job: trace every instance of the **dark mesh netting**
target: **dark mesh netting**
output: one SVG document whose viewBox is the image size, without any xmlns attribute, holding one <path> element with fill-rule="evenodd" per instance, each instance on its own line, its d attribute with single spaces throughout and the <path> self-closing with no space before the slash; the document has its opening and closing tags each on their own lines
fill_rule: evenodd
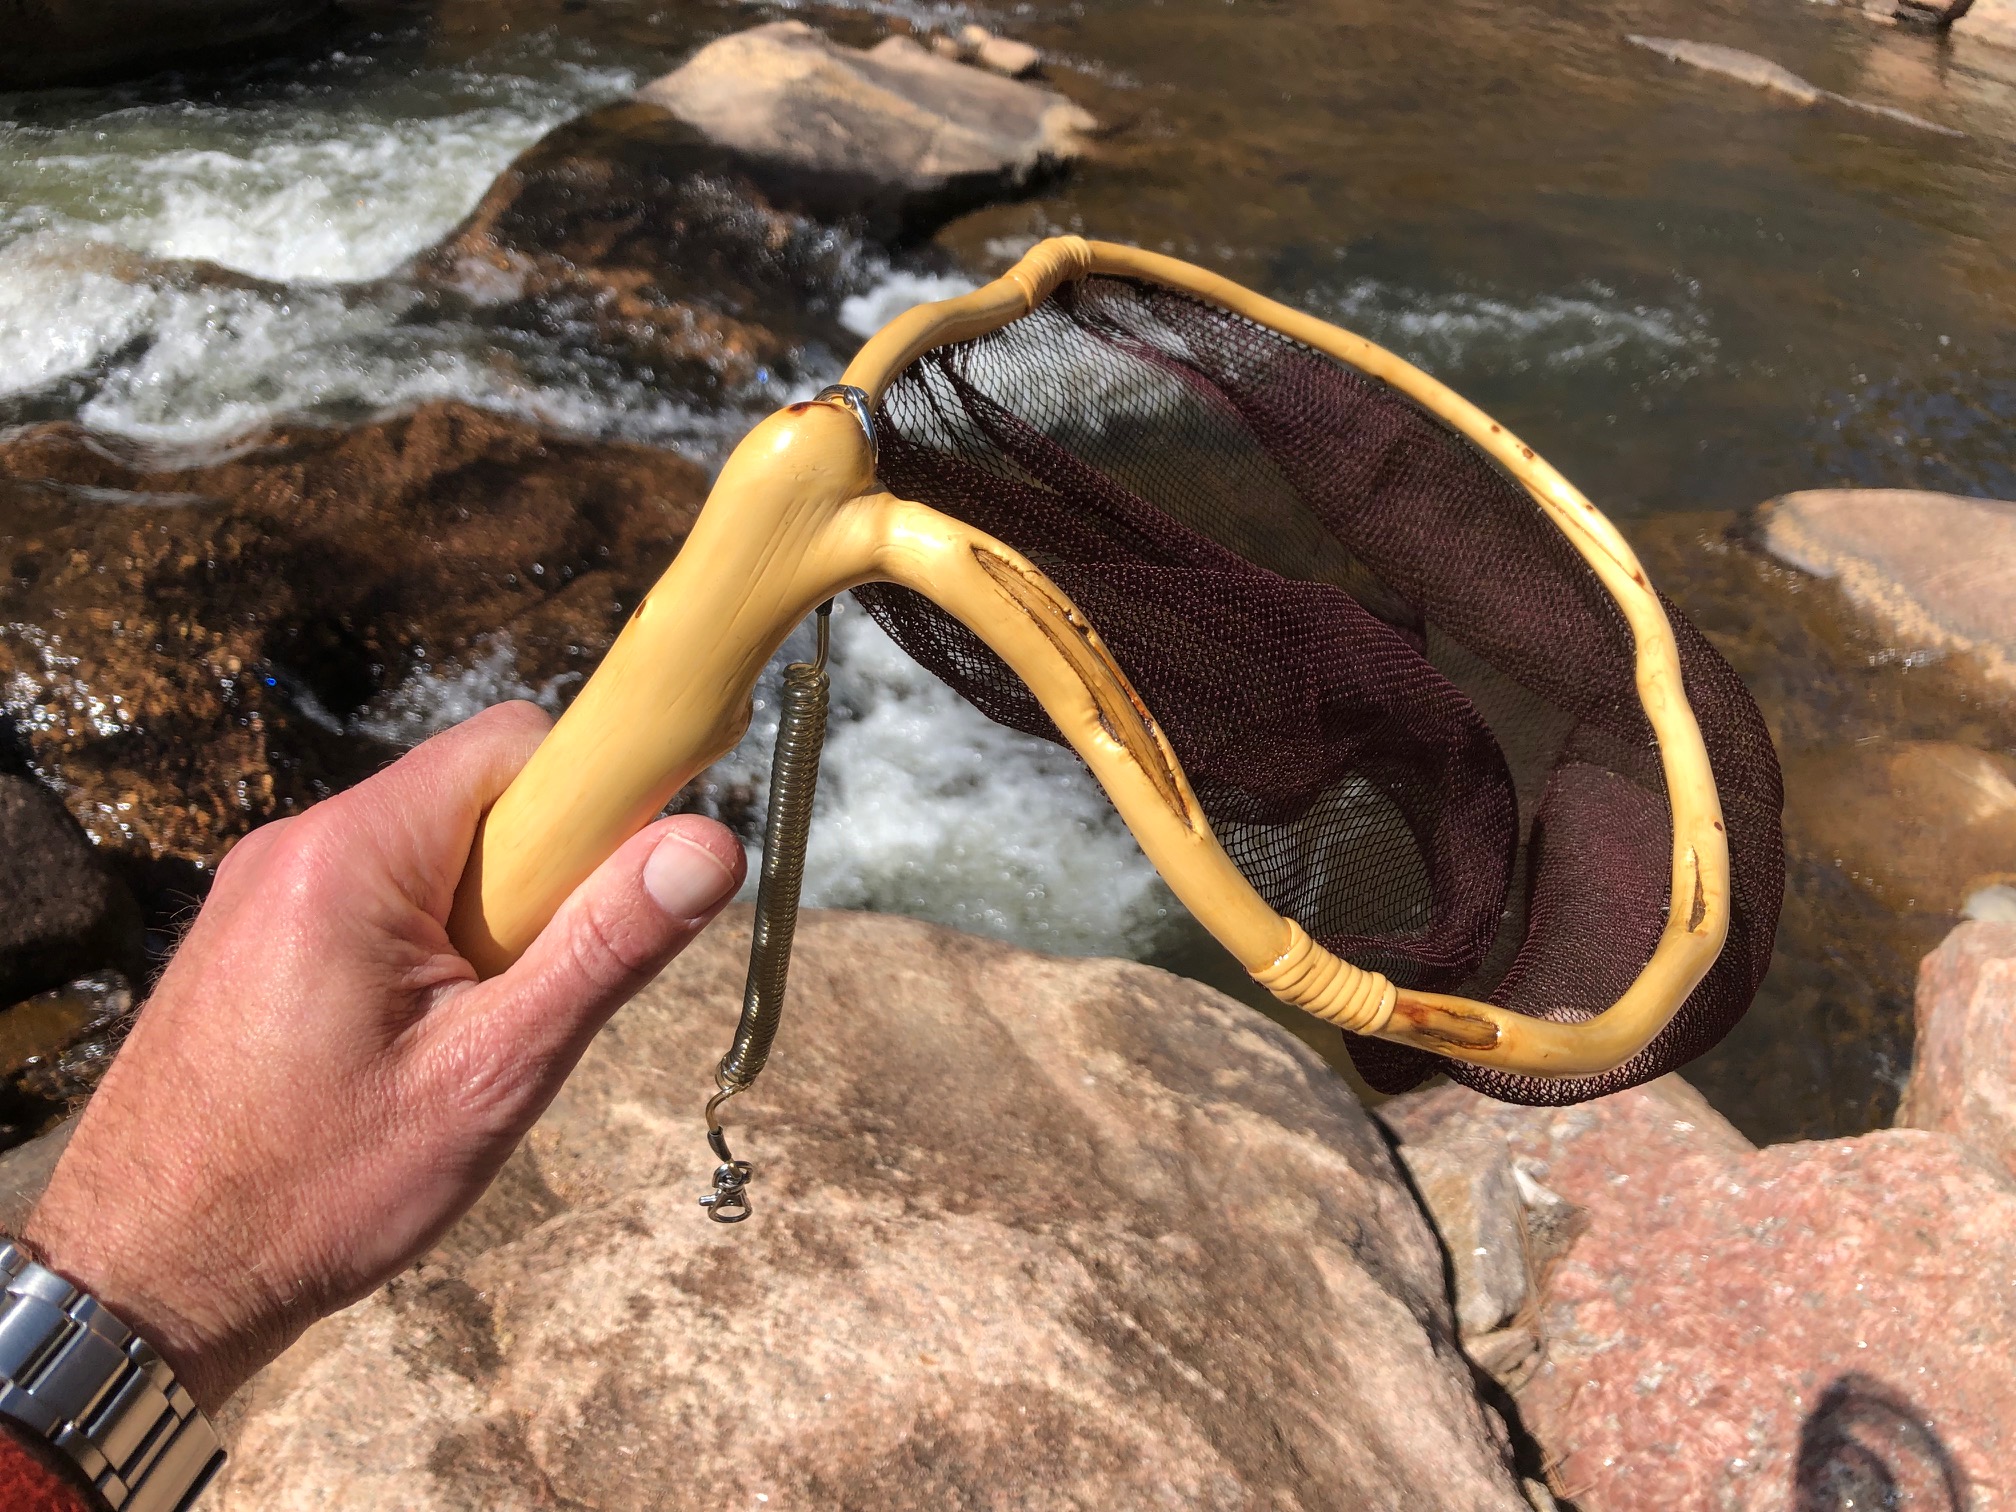
<svg viewBox="0 0 2016 1512">
<path fill-rule="evenodd" d="M 1673 842 L 1657 746 L 1635 693 L 1633 640 L 1621 612 L 1557 526 L 1479 451 L 1398 393 L 1272 331 L 1179 292 L 1104 276 L 1065 286 L 1034 312 L 994 333 L 927 353 L 895 380 L 879 412 L 880 476 L 891 490 L 969 523 L 1022 551 L 1079 604 L 1162 726 L 1222 844 L 1263 897 L 1330 950 L 1405 987 L 1462 994 L 1547 1018 L 1580 1021 L 1610 1006 L 1649 958 L 1666 917 Z M 1732 853 L 1733 918 L 1726 950 L 1666 1030 L 1632 1061 L 1605 1076 L 1555 1081 L 1473 1068 L 1382 1041 L 1350 1037 L 1353 1058 L 1375 1088 L 1400 1091 L 1438 1069 L 1506 1101 L 1566 1103 L 1645 1081 L 1709 1049 L 1749 1006 L 1770 955 L 1783 878 L 1778 765 L 1762 720 L 1734 672 L 1669 605 L 1722 800 Z M 969 630 L 919 595 L 882 584 L 856 593 L 908 653 L 1001 724 L 1061 741 L 1035 697 Z"/>
</svg>

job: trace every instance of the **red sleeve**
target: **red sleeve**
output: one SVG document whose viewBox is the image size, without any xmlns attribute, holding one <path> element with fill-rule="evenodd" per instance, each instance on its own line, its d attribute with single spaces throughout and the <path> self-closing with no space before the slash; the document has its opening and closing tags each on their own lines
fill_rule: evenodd
<svg viewBox="0 0 2016 1512">
<path fill-rule="evenodd" d="M 0 1507 L 7 1512 L 102 1512 L 102 1500 L 86 1487 L 76 1470 L 59 1466 L 54 1455 L 40 1454 L 5 1424 L 0 1422 Z"/>
</svg>

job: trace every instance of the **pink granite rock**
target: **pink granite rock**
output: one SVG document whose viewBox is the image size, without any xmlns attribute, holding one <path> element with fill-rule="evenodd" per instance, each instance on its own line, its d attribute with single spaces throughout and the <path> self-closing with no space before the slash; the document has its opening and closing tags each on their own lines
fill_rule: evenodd
<svg viewBox="0 0 2016 1512">
<path fill-rule="evenodd" d="M 1917 993 L 1916 1053 L 1910 1082 L 1897 1120 L 1900 1125 L 1945 1132 L 1959 1136 L 2016 1174 L 2016 922 L 1965 922 L 1921 963 Z"/>
<path fill-rule="evenodd" d="M 1671 1512 L 1696 1508 L 1796 1512 L 1869 1507 L 1984 1511 L 2016 1504 L 2006 1473 L 2016 1447 L 2016 1181 L 1954 1137 L 1911 1129 L 1753 1150 L 1672 1079 L 1572 1110 L 1496 1109 L 1449 1088 L 1381 1110 L 1402 1137 L 1464 1120 L 1501 1131 L 1519 1160 L 1585 1213 L 1587 1229 L 1542 1279 L 1542 1363 L 1518 1391 L 1524 1423 L 1551 1457 L 1553 1487 L 1585 1512 Z"/>
</svg>

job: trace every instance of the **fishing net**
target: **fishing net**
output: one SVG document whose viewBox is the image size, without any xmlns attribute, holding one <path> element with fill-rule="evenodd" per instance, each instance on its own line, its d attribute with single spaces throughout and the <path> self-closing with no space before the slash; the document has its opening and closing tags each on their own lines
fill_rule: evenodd
<svg viewBox="0 0 2016 1512">
<path fill-rule="evenodd" d="M 1280 334 L 1185 293 L 1104 275 L 1066 284 L 1022 320 L 920 356 L 889 386 L 877 415 L 881 479 L 892 491 L 962 520 L 1023 552 L 1080 606 L 1163 729 L 1223 847 L 1266 901 L 1335 953 L 1406 988 L 1458 994 L 1543 1018 L 1581 1022 L 1607 1009 L 1647 964 L 1667 918 L 1674 841 L 1657 741 L 1638 699 L 1632 631 L 1611 596 L 1555 523 L 1479 450 L 1400 393 Z M 1718 786 L 1730 848 L 1732 919 L 1724 952 L 1665 1029 L 1630 1061 L 1600 1076 L 1552 1080 L 1472 1066 L 1379 1040 L 1347 1037 L 1356 1066 L 1380 1091 L 1403 1091 L 1437 1069 L 1505 1101 L 1572 1103 L 1658 1076 L 1713 1046 L 1748 1008 L 1769 960 L 1783 880 L 1779 770 L 1764 723 L 1733 670 L 1669 604 L 1684 676 Z M 873 584 L 856 594 L 899 645 L 998 723 L 1061 742 L 1057 728 L 1025 685 L 964 625 L 909 589 Z"/>
</svg>

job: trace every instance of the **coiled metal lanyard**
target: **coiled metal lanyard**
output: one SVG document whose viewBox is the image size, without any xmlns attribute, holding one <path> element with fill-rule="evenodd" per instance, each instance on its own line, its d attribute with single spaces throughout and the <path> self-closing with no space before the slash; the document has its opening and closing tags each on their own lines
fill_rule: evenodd
<svg viewBox="0 0 2016 1512">
<path fill-rule="evenodd" d="M 733 1158 L 718 1115 L 724 1102 L 753 1083 L 769 1056 L 783 1008 L 817 780 L 827 723 L 830 683 L 827 673 L 832 603 L 829 599 L 816 611 L 816 650 L 812 662 L 787 665 L 783 677 L 779 730 L 774 753 L 749 968 L 740 1020 L 731 1047 L 715 1069 L 716 1090 L 705 1106 L 708 1143 L 718 1160 L 711 1191 L 698 1200 L 714 1222 L 736 1223 L 750 1216 L 747 1187 L 753 1173 L 750 1163 Z M 876 434 L 868 394 L 856 387 L 835 383 L 815 396 L 816 401 L 844 407 L 863 429 L 872 465 L 876 456 Z"/>
<path fill-rule="evenodd" d="M 718 1114 L 723 1103 L 752 1084 L 768 1059 L 783 1007 L 802 884 L 806 848 L 827 721 L 830 683 L 827 670 L 832 605 L 830 600 L 816 611 L 816 653 L 811 663 L 792 663 L 784 671 L 779 728 L 773 761 L 750 962 L 740 1020 L 731 1047 L 715 1068 L 716 1091 L 705 1106 L 708 1144 L 720 1162 L 714 1171 L 712 1191 L 698 1199 L 714 1222 L 735 1223 L 750 1216 L 747 1186 L 753 1173 L 750 1163 L 732 1157 Z"/>
</svg>

